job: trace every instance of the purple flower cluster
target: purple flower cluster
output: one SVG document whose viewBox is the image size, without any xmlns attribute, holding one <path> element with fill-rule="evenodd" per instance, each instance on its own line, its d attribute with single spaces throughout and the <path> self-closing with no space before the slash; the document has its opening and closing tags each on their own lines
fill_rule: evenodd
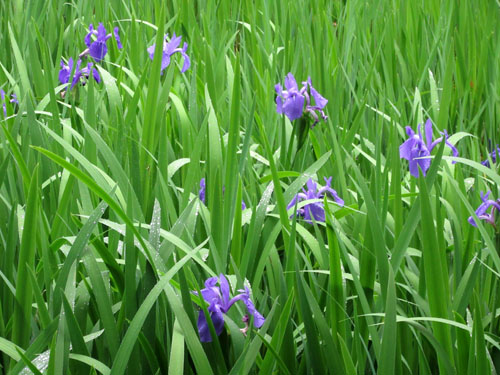
<svg viewBox="0 0 500 375">
<path fill-rule="evenodd" d="M 324 178 L 327 185 L 318 190 L 317 183 L 310 179 L 307 182 L 307 190 L 303 189 L 303 191 L 297 194 L 290 202 L 287 207 L 287 209 L 294 207 L 297 202 L 308 200 L 318 199 L 322 200 L 325 194 L 330 194 L 331 196 L 338 205 L 342 207 L 344 206 L 344 201 L 340 198 L 335 190 L 331 188 L 331 183 L 332 177 L 328 178 Z M 313 220 L 317 222 L 325 222 L 325 214 L 323 202 L 316 201 L 305 205 L 297 210 L 297 214 L 308 222 L 312 224 Z"/>
<path fill-rule="evenodd" d="M 425 141 L 421 131 L 421 124 L 418 125 L 418 134 L 415 133 L 411 127 L 407 126 L 406 131 L 409 137 L 399 148 L 400 153 L 400 157 L 409 161 L 410 174 L 415 177 L 419 178 L 419 168 L 425 177 L 427 171 L 430 167 L 431 161 L 429 157 L 434 147 L 444 140 L 447 147 L 451 149 L 454 157 L 458 156 L 458 151 L 448 140 L 448 135 L 445 130 L 440 138 L 433 140 L 433 134 L 432 123 L 429 118 L 425 124 Z M 495 210 L 500 211 L 500 199 L 496 200 L 487 199 L 492 191 L 486 193 L 480 192 L 482 202 L 475 212 L 477 217 L 481 220 L 484 220 L 495 227 Z M 489 154 L 489 158 L 481 162 L 482 165 L 489 167 L 491 162 L 496 163 L 497 158 L 500 154 L 500 147 L 497 145 L 495 149 Z M 473 226 L 478 227 L 474 217 L 470 216 L 467 221 Z M 490 213 L 486 212 L 491 208 Z"/>
<path fill-rule="evenodd" d="M 254 317 L 254 327 L 259 328 L 265 323 L 265 318 L 258 312 L 250 298 L 250 291 L 246 285 L 244 290 L 238 290 L 239 294 L 230 299 L 230 287 L 227 279 L 223 274 L 219 274 L 219 278 L 215 277 L 211 277 L 205 281 L 205 288 L 201 290 L 202 297 L 208 305 L 208 311 L 218 337 L 221 334 L 224 326 L 224 314 L 228 312 L 235 302 L 242 300 L 246 307 L 248 314 Z M 210 334 L 209 326 L 204 313 L 200 309 L 197 324 L 201 342 L 211 342 L 212 338 Z M 243 322 L 247 323 L 249 317 L 245 317 Z"/>
<path fill-rule="evenodd" d="M 93 63 L 89 62 L 86 67 L 82 68 L 81 67 L 82 60 L 80 58 L 77 62 L 72 77 L 71 73 L 73 69 L 74 63 L 72 58 L 69 58 L 67 65 L 61 59 L 61 68 L 59 72 L 59 81 L 63 84 L 68 83 L 71 79 L 71 90 L 77 83 L 81 82 L 84 84 L 91 74 L 98 83 L 100 83 L 101 79 L 98 71 L 94 68 L 92 68 Z"/>
<path fill-rule="evenodd" d="M 495 226 L 495 219 L 494 214 L 496 210 L 500 211 L 500 199 L 494 200 L 488 199 L 491 192 L 492 191 L 488 191 L 485 195 L 481 190 L 480 194 L 482 202 L 478 208 L 476 209 L 475 213 L 480 220 L 484 220 L 494 226 Z M 472 226 L 478 227 L 473 216 L 469 216 L 468 221 Z M 491 207 L 490 213 L 488 215 L 487 210 Z"/>
<path fill-rule="evenodd" d="M 494 165 L 497 161 L 497 157 L 500 156 L 500 147 L 497 145 L 495 149 L 489 154 L 489 156 L 493 164 L 494 162 Z M 490 167 L 490 162 L 488 158 L 481 162 L 481 164 L 487 167 Z"/>
<path fill-rule="evenodd" d="M 113 28 L 113 33 L 107 33 L 106 28 L 100 22 L 96 30 L 92 24 L 89 25 L 89 30 L 84 39 L 85 45 L 88 47 L 79 55 L 79 59 L 76 63 L 75 70 L 72 77 L 71 73 L 74 63 L 71 57 L 66 65 L 61 59 L 61 69 L 59 73 L 59 81 L 64 84 L 71 81 L 71 89 L 79 82 L 85 83 L 91 74 L 97 82 L 100 82 L 100 77 L 98 71 L 93 67 L 90 61 L 85 68 L 80 68 L 82 63 L 81 59 L 88 55 L 97 62 L 101 62 L 107 53 L 108 49 L 107 42 L 113 35 L 119 49 L 123 48 L 119 35 L 119 31 L 118 27 Z M 184 57 L 184 63 L 181 72 L 185 72 L 190 66 L 190 61 L 189 57 L 186 53 L 188 44 L 184 42 L 183 49 L 179 48 L 182 37 L 178 36 L 174 33 L 172 39 L 167 43 L 168 34 L 165 36 L 161 68 L 162 72 L 170 63 L 170 59 L 173 54 L 178 52 Z M 155 45 L 153 45 L 147 49 L 150 58 L 153 60 Z"/>
<path fill-rule="evenodd" d="M 7 115 L 7 108 L 5 100 L 6 93 L 5 92 L 3 89 L 0 89 L 0 95 L 3 109 L 4 117 L 8 116 Z M 15 94 L 11 94 L 11 99 L 8 101 L 11 103 L 19 104 L 17 97 Z"/>
<path fill-rule="evenodd" d="M 185 41 L 182 48 L 183 49 L 179 48 L 181 42 L 182 36 L 178 36 L 174 33 L 172 37 L 169 42 L 167 42 L 168 34 L 164 36 L 164 38 L 161 68 L 161 72 L 169 66 L 172 55 L 176 53 L 180 53 L 184 59 L 182 68 L 180 73 L 184 73 L 190 66 L 190 58 L 186 53 L 188 45 Z M 147 51 L 151 60 L 154 58 L 155 44 L 154 44 L 148 48 Z"/>
<path fill-rule="evenodd" d="M 313 126 L 319 121 L 317 111 L 325 122 L 327 118 L 323 110 L 323 109 L 329 101 L 322 96 L 321 96 L 312 85 L 310 77 L 304 82 L 302 82 L 302 86 L 299 90 L 295 77 L 289 72 L 285 78 L 285 91 L 279 83 L 274 86 L 277 94 L 276 101 L 277 109 L 277 113 L 284 114 L 292 121 L 301 117 L 305 113 L 311 115 L 314 121 Z M 314 100 L 314 105 L 311 104 L 311 95 Z"/>
<path fill-rule="evenodd" d="M 82 62 L 81 58 L 85 56 L 90 55 L 96 62 L 100 62 L 103 59 L 107 52 L 107 41 L 111 38 L 112 34 L 107 32 L 103 24 L 101 22 L 96 31 L 91 23 L 89 26 L 89 31 L 84 40 L 87 47 L 79 56 L 76 65 L 70 56 L 66 65 L 62 59 L 61 62 L 61 68 L 59 72 L 59 81 L 63 84 L 71 82 L 71 90 L 78 83 L 80 82 L 84 85 L 89 78 L 91 74 L 96 81 L 100 84 L 101 79 L 97 69 L 93 68 L 93 63 L 89 61 L 84 68 L 81 68 Z M 118 27 L 115 27 L 113 33 L 119 49 L 123 48 L 118 33 Z M 71 75 L 74 66 L 75 64 L 73 75 Z"/>
<path fill-rule="evenodd" d="M 419 166 L 424 177 L 430 166 L 431 161 L 428 157 L 436 145 L 440 143 L 444 139 L 446 144 L 452 151 L 454 156 L 458 156 L 458 151 L 452 144 L 448 142 L 448 135 L 446 131 L 444 131 L 443 136 L 433 141 L 433 134 L 432 123 L 430 119 L 428 119 L 425 124 L 425 142 L 421 132 L 421 124 L 418 125 L 418 134 L 415 133 L 411 127 L 407 126 L 406 131 L 409 138 L 399 147 L 400 157 L 409 161 L 410 174 L 418 179 L 419 173 Z"/>
<path fill-rule="evenodd" d="M 104 58 L 107 53 L 107 41 L 111 38 L 112 34 L 110 33 L 108 34 L 103 24 L 99 23 L 97 30 L 94 29 L 93 24 L 89 24 L 89 31 L 84 40 L 84 41 L 87 46 L 86 50 L 79 55 L 82 57 L 88 54 L 97 62 L 99 62 Z M 119 30 L 117 26 L 113 30 L 113 34 L 117 43 L 117 47 L 120 49 L 123 48 L 118 32 Z M 95 40 L 91 40 L 94 35 Z"/>
<path fill-rule="evenodd" d="M 425 124 L 425 141 L 421 131 L 421 124 L 418 125 L 418 134 L 415 133 L 411 127 L 407 126 L 406 131 L 409 137 L 399 148 L 400 153 L 400 157 L 409 161 L 410 174 L 415 177 L 419 178 L 419 168 L 425 177 L 427 171 L 430 167 L 431 161 L 429 157 L 434 147 L 444 140 L 447 147 L 451 149 L 454 157 L 458 156 L 458 151 L 448 140 L 448 135 L 445 130 L 440 138 L 433 140 L 433 134 L 432 123 L 429 118 Z M 486 193 L 480 192 L 482 202 L 475 212 L 478 218 L 487 222 L 495 226 L 495 210 L 500 211 L 500 199 L 496 200 L 487 199 L 492 191 Z M 488 167 L 490 166 L 490 159 L 495 164 L 500 153 L 500 147 L 497 146 L 489 155 L 489 159 L 484 160 L 481 164 Z M 467 221 L 473 226 L 478 227 L 474 217 L 470 216 Z M 486 212 L 491 208 L 490 213 Z"/>
</svg>

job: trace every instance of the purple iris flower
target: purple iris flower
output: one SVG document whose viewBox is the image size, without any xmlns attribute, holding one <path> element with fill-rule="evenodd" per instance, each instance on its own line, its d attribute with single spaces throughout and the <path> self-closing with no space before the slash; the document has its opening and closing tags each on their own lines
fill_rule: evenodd
<svg viewBox="0 0 500 375">
<path fill-rule="evenodd" d="M 74 85 L 81 81 L 81 78 L 88 79 L 90 73 L 98 83 L 101 81 L 100 76 L 98 72 L 95 68 L 92 68 L 93 63 L 89 62 L 86 67 L 80 69 L 82 60 L 79 59 L 76 64 L 71 81 L 71 90 L 74 86 Z M 74 62 L 72 58 L 69 58 L 67 66 L 61 59 L 61 68 L 59 74 L 59 81 L 63 84 L 68 83 L 71 77 L 70 77 L 73 67 Z"/>
<path fill-rule="evenodd" d="M 248 314 L 254 316 L 254 327 L 259 328 L 264 324 L 265 319 L 256 309 L 250 298 L 250 291 L 246 285 L 244 290 L 238 290 L 239 294 L 230 299 L 230 287 L 228 281 L 224 275 L 220 273 L 219 278 L 215 277 L 211 277 L 205 281 L 205 288 L 201 290 L 202 297 L 208 304 L 208 311 L 213 323 L 217 336 L 221 335 L 224 325 L 224 316 L 236 301 L 242 300 L 245 303 Z M 211 342 L 212 338 L 210 334 L 208 323 L 202 310 L 200 309 L 197 324 L 201 342 Z M 218 282 L 219 286 L 216 285 Z"/>
<path fill-rule="evenodd" d="M 275 85 L 275 89 L 278 96 L 276 98 L 277 109 L 277 113 L 284 114 L 292 121 L 302 116 L 305 99 L 304 95 L 299 91 L 297 83 L 292 73 L 288 73 L 285 79 L 285 86 L 286 90 L 283 89 L 280 83 Z"/>
<path fill-rule="evenodd" d="M 6 92 L 2 89 L 0 89 L 0 95 L 3 109 L 4 117 L 8 116 L 7 115 L 7 109 L 5 99 Z M 11 99 L 8 101 L 11 103 L 19 104 L 17 97 L 15 94 L 11 94 Z"/>
<path fill-rule="evenodd" d="M 500 154 L 500 147 L 497 145 L 495 149 L 489 154 L 490 157 L 492 162 L 495 164 L 497 160 L 497 158 Z M 490 162 L 488 158 L 487 159 L 481 162 L 481 164 L 487 167 L 490 167 Z"/>
<path fill-rule="evenodd" d="M 2 89 L 0 89 L 0 93 L 3 109 L 4 117 L 7 117 L 7 110 L 5 100 L 5 91 Z"/>
<path fill-rule="evenodd" d="M 198 194 L 200 200 L 205 204 L 206 187 L 205 178 L 202 178 L 200 181 L 200 188 Z"/>
<path fill-rule="evenodd" d="M 488 198 L 491 192 L 492 191 L 488 191 L 485 195 L 481 190 L 480 194 L 482 202 L 475 212 L 477 216 L 480 220 L 484 220 L 491 224 L 491 225 L 495 226 L 495 219 L 494 215 L 495 209 L 500 211 L 500 199 L 495 201 Z M 472 215 L 468 219 L 469 223 L 477 228 L 477 225 Z M 489 214 L 486 211 L 490 208 L 488 207 L 492 207 L 492 208 Z"/>
<path fill-rule="evenodd" d="M 427 158 L 421 159 L 417 159 L 420 158 L 429 156 L 435 146 L 443 140 L 443 136 L 433 141 L 433 134 L 432 123 L 430 119 L 428 119 L 425 124 L 425 142 L 421 132 L 421 124 L 418 125 L 418 134 L 415 133 L 411 127 L 407 126 L 406 131 L 409 138 L 399 147 L 400 154 L 400 158 L 403 158 L 409 161 L 409 167 L 411 175 L 418 178 L 419 174 L 419 166 L 422 171 L 424 177 L 431 163 L 431 160 Z M 448 142 L 448 135 L 446 130 L 441 134 L 443 134 L 446 145 L 452 150 L 453 156 L 458 156 L 458 151 L 452 144 Z"/>
<path fill-rule="evenodd" d="M 200 188 L 198 192 L 198 196 L 201 201 L 205 204 L 206 204 L 206 185 L 205 178 L 202 178 L 200 181 Z M 244 201 L 242 200 L 241 204 L 242 210 L 245 210 L 246 209 L 246 205 Z M 225 190 L 223 187 L 223 191 Z"/>
<path fill-rule="evenodd" d="M 279 83 L 274 86 L 277 94 L 276 100 L 277 108 L 277 113 L 284 114 L 292 121 L 301 117 L 304 113 L 308 113 L 313 117 L 314 121 L 313 127 L 319 120 L 316 112 L 317 110 L 325 121 L 327 117 L 324 113 L 323 109 L 329 101 L 322 96 L 321 96 L 312 85 L 310 77 L 308 77 L 308 81 L 302 82 L 303 86 L 299 89 L 295 77 L 289 72 L 285 78 L 285 91 Z M 311 95 L 314 100 L 315 104 L 311 105 Z M 304 109 L 304 103 L 306 104 Z"/>
<path fill-rule="evenodd" d="M 307 92 L 307 90 L 304 90 L 304 95 L 306 99 L 306 107 L 305 112 L 309 113 L 313 117 L 314 121 L 313 127 L 319 120 L 316 111 L 320 113 L 323 120 L 326 121 L 327 117 L 324 112 L 323 109 L 329 101 L 319 94 L 312 85 L 310 77 L 309 76 L 307 82 L 302 82 L 304 87 L 309 86 L 310 92 L 315 101 L 315 105 L 310 105 L 310 96 Z"/>
<path fill-rule="evenodd" d="M 178 52 L 182 55 L 184 60 L 182 70 L 181 68 L 181 73 L 184 73 L 190 66 L 190 58 L 186 53 L 188 45 L 185 41 L 181 50 L 179 47 L 182 37 L 183 36 L 178 36 L 174 33 L 172 38 L 167 43 L 168 34 L 164 36 L 163 50 L 161 68 L 161 72 L 168 67 L 170 63 L 170 59 L 173 54 Z M 152 61 L 154 57 L 155 45 L 154 44 L 146 49 Z"/>
<path fill-rule="evenodd" d="M 337 204 L 342 207 L 344 206 L 344 201 L 340 198 L 335 190 L 331 188 L 331 183 L 332 177 L 328 178 L 324 178 L 326 185 L 318 190 L 317 184 L 311 178 L 307 182 L 307 190 L 303 189 L 303 192 L 299 192 L 290 202 L 287 207 L 287 210 L 293 207 L 298 202 L 305 200 L 322 199 L 326 193 L 329 193 Z M 323 202 L 314 202 L 308 204 L 297 210 L 297 214 L 305 219 L 307 222 L 312 223 L 312 218 L 317 222 L 325 222 L 325 215 Z"/>
<path fill-rule="evenodd" d="M 97 30 L 94 29 L 93 24 L 89 24 L 89 31 L 84 40 L 88 48 L 79 56 L 81 57 L 88 54 L 96 61 L 99 62 L 103 59 L 107 52 L 107 47 L 106 42 L 112 35 L 111 33 L 107 34 L 107 32 L 103 24 L 99 23 Z M 119 49 L 123 48 L 120 39 L 118 32 L 118 27 L 114 27 L 113 32 L 114 36 L 117 42 L 117 45 Z M 92 42 L 92 35 L 96 36 L 96 40 Z"/>
</svg>

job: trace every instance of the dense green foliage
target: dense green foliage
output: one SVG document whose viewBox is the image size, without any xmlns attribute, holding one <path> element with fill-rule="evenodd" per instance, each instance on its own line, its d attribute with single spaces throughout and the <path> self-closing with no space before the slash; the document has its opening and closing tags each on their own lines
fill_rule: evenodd
<svg viewBox="0 0 500 375">
<path fill-rule="evenodd" d="M 500 198 L 499 162 L 488 167 L 479 164 L 500 140 L 500 3 L 494 0 L 426 1 L 231 0 L 205 1 L 56 0 L 36 1 L 13 0 L 0 2 L 0 86 L 6 93 L 6 117 L 0 112 L 0 373 L 97 374 L 309 374 L 485 374 L 500 370 L 500 230 L 479 219 L 477 229 L 466 221 L 481 202 L 479 192 L 491 190 L 492 199 Z M 245 337 L 240 331 L 245 305 L 237 303 L 227 314 L 224 331 L 213 343 L 201 343 L 197 329 L 198 310 L 206 305 L 191 291 L 201 290 L 207 277 L 227 274 L 235 290 L 250 285 L 254 304 L 267 320 L 260 329 L 251 328 Z M 297 125 L 276 112 L 274 84 L 282 82 L 289 71 L 301 82 L 310 76 L 315 88 L 329 101 L 325 110 L 329 118 L 302 135 L 303 144 L 297 144 Z M 58 81 L 61 58 L 76 58 L 84 49 L 88 25 L 102 23 L 109 30 L 118 25 L 123 49 L 110 38 L 107 57 L 97 65 L 102 81 L 76 85 L 72 90 Z M 417 179 L 409 174 L 407 161 L 400 159 L 399 146 L 407 138 L 404 127 L 421 123 L 431 117 L 436 130 L 447 130 L 461 155 L 452 165 L 449 147 L 436 147 L 428 174 Z M 345 203 L 344 208 L 325 200 L 326 222 L 308 223 L 285 208 L 310 177 L 322 184 L 328 176 Z M 145 49 L 174 31 L 186 41 L 192 66 L 183 74 L 181 54 L 174 55 L 168 68 L 160 75 L 160 57 L 150 60 Z M 207 178 L 206 206 L 198 200 L 199 179 Z M 20 104 L 8 101 L 14 92 Z"/>
</svg>

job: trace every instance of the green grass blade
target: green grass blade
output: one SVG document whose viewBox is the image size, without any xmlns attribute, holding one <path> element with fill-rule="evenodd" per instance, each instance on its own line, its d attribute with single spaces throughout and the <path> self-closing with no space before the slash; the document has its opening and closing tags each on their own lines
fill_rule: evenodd
<svg viewBox="0 0 500 375">
<path fill-rule="evenodd" d="M 422 250 L 427 293 L 429 301 L 429 305 L 432 316 L 440 318 L 448 318 L 449 297 L 446 292 L 447 288 L 445 284 L 448 280 L 447 274 L 444 262 L 445 258 L 445 254 L 444 249 L 439 248 L 436 236 L 436 229 L 434 225 L 434 218 L 431 207 L 429 192 L 425 179 L 421 177 L 419 182 L 421 206 Z M 447 354 L 449 360 L 453 359 L 453 354 L 450 331 L 448 327 L 435 323 L 433 327 L 437 339 L 443 346 Z M 444 366 L 441 359 L 439 359 L 440 367 L 444 371 Z"/>
<path fill-rule="evenodd" d="M 14 310 L 12 334 L 12 341 L 22 347 L 26 347 L 30 339 L 31 335 L 30 324 L 32 316 L 32 287 L 28 273 L 30 268 L 34 270 L 37 231 L 39 214 L 38 209 L 39 204 L 38 179 L 38 167 L 33 171 L 33 176 L 31 180 L 26 207 L 26 214 L 22 236 L 18 265 L 16 284 L 16 302 Z"/>
<path fill-rule="evenodd" d="M 180 327 L 177 318 L 174 323 L 172 342 L 168 372 L 169 374 L 176 375 L 176 374 L 181 375 L 184 373 L 184 335 Z"/>
<path fill-rule="evenodd" d="M 97 304 L 102 326 L 105 330 L 105 338 L 106 338 L 111 359 L 114 358 L 118 350 L 119 343 L 120 341 L 115 319 L 112 310 L 112 302 L 110 298 L 96 260 L 93 254 L 88 250 L 83 256 L 83 261 L 89 276 L 92 287 L 92 291 Z"/>
<path fill-rule="evenodd" d="M 386 308 L 382 341 L 382 345 L 380 359 L 380 366 L 378 369 L 379 374 L 394 374 L 395 370 L 397 338 L 396 310 L 397 306 L 396 289 L 394 280 L 394 276 L 391 268 L 389 268 L 388 288 L 387 295 Z"/>
</svg>

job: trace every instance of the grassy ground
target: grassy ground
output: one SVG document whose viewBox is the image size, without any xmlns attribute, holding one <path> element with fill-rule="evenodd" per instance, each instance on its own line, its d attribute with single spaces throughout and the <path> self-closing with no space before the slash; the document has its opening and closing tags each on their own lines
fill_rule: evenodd
<svg viewBox="0 0 500 375">
<path fill-rule="evenodd" d="M 500 372 L 500 233 L 482 219 L 475 228 L 467 220 L 481 203 L 480 192 L 491 190 L 490 200 L 500 198 L 499 162 L 480 165 L 500 139 L 500 2 L 492 0 L 406 1 L 248 0 L 136 2 L 127 0 L 11 1 L 0 3 L 0 87 L 5 91 L 6 115 L 0 114 L 0 373 L 101 374 L 307 374 L 483 374 Z M 256 308 L 266 319 L 264 325 L 243 335 L 245 304 L 239 301 L 226 313 L 224 330 L 212 343 L 201 343 L 197 328 L 198 311 L 209 307 L 191 291 L 202 291 L 206 278 L 225 274 L 233 285 L 231 296 L 247 284 Z M 289 71 L 301 82 L 310 76 L 315 88 L 327 99 L 327 122 L 321 121 L 297 142 L 300 121 L 291 122 L 276 111 L 274 84 L 281 83 Z M 105 59 L 96 64 L 102 83 L 90 80 L 71 89 L 58 80 L 61 59 L 79 58 L 90 23 L 119 28 L 122 50 L 111 36 Z M 413 128 L 431 118 L 435 132 L 447 130 L 460 155 L 452 165 L 450 148 L 439 144 L 432 153 L 433 161 L 425 177 L 414 178 L 398 148 L 407 139 L 405 125 Z M 326 222 L 308 223 L 286 207 L 310 177 L 319 182 L 332 175 L 332 186 L 346 203 L 343 208 L 325 199 Z M 191 66 L 183 74 L 181 53 L 173 54 L 170 65 L 160 74 L 160 53 L 151 61 L 145 49 L 175 32 L 187 43 Z M 206 206 L 197 198 L 201 178 L 206 178 Z M 20 104 L 9 102 L 14 92 Z"/>
</svg>

